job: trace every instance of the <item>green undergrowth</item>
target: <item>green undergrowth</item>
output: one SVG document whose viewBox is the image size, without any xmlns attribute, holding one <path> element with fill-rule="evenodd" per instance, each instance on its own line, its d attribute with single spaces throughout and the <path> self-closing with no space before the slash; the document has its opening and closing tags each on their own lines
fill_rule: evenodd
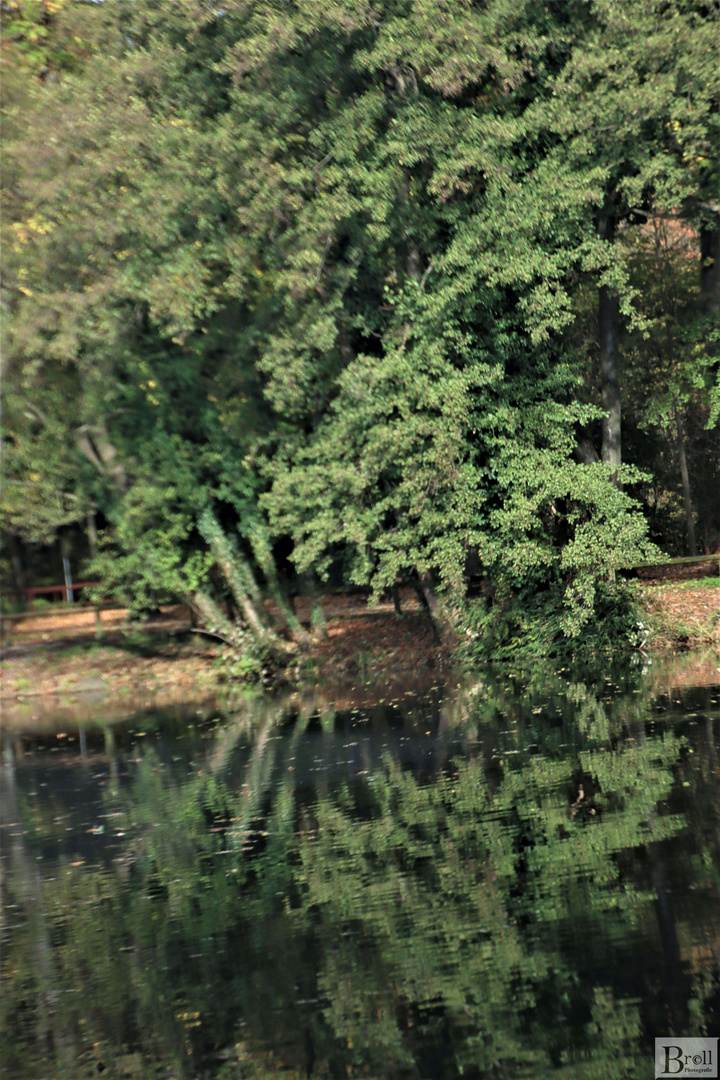
<svg viewBox="0 0 720 1080">
<path fill-rule="evenodd" d="M 236 648 L 226 647 L 222 649 L 214 662 L 214 666 L 219 682 L 225 684 L 244 684 L 269 683 L 276 674 L 269 650 L 260 643 L 253 640 L 249 635 L 245 635 L 244 645 L 241 651 Z"/>
<path fill-rule="evenodd" d="M 600 656 L 643 648 L 648 636 L 648 629 L 639 603 L 637 586 L 631 583 L 596 582 L 586 599 L 586 608 L 570 608 L 560 585 L 553 585 L 540 592 L 498 588 L 492 596 L 473 603 L 467 607 L 463 651 L 471 661 L 504 661 L 518 659 L 533 661 L 548 659 L 566 662 L 572 660 L 590 661 Z"/>
</svg>

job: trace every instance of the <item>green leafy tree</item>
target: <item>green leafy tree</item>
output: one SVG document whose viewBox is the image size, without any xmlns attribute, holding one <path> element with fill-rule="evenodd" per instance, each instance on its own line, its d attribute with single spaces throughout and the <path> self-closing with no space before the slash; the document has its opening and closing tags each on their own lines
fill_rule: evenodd
<svg viewBox="0 0 720 1080">
<path fill-rule="evenodd" d="M 289 536 L 297 570 L 322 575 L 341 562 L 347 579 L 379 590 L 411 576 L 443 631 L 451 636 L 459 624 L 466 558 L 474 553 L 500 593 L 544 598 L 545 611 L 559 609 L 558 637 L 572 642 L 597 617 L 600 586 L 620 566 L 649 555 L 640 508 L 620 487 L 640 484 L 638 471 L 620 468 L 618 312 L 637 328 L 643 323 L 626 245 L 618 242 L 629 219 L 678 207 L 690 218 L 706 212 L 717 114 L 707 76 L 715 10 L 650 2 L 631 14 L 604 3 L 537 7 L 494 0 L 482 10 L 457 0 L 442 6 L 390 0 L 371 10 L 363 3 L 183 5 L 147 1 L 82 7 L 102 40 L 79 72 L 67 71 L 15 144 L 23 184 L 18 239 L 7 260 L 14 280 L 9 380 L 32 400 L 41 386 L 74 380 L 75 412 L 65 418 L 57 397 L 49 429 L 95 469 L 92 497 L 112 526 L 113 580 L 127 579 L 140 595 L 161 587 L 192 597 L 203 617 L 230 639 L 209 574 L 213 563 L 258 639 L 304 638 L 285 597 L 272 543 Z M 600 384 L 587 391 L 588 356 L 578 356 L 569 335 L 591 292 L 599 297 L 600 343 L 590 350 Z M 600 456 L 578 453 L 578 433 L 604 425 Z"/>
</svg>

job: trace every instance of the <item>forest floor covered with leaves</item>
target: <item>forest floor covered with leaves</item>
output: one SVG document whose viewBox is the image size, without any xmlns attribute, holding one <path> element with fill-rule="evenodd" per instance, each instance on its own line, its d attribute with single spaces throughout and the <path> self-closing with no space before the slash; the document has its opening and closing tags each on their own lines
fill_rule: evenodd
<svg viewBox="0 0 720 1080">
<path fill-rule="evenodd" d="M 222 645 L 203 633 L 191 632 L 187 609 L 180 605 L 164 608 L 159 617 L 139 625 L 127 622 L 127 612 L 117 609 L 102 612 L 102 638 L 97 640 L 94 611 L 60 611 L 13 623 L 10 642 L 6 632 L 2 655 L 2 696 L 5 714 L 20 702 L 31 713 L 67 698 L 94 703 L 107 697 L 115 710 L 132 709 L 147 702 L 170 704 L 210 695 L 222 690 Z M 436 685 L 450 674 L 452 656 L 435 641 L 429 622 L 410 592 L 403 595 L 403 614 L 397 617 L 390 601 L 370 609 L 362 596 L 333 596 L 323 603 L 327 621 L 327 636 L 299 661 L 294 676 L 300 686 L 337 686 L 341 697 L 349 687 L 382 694 L 402 692 L 411 685 Z M 638 587 L 647 633 L 645 650 L 711 649 L 720 652 L 720 577 L 700 581 L 643 583 Z M 717 681 L 718 664 L 712 661 L 713 679 Z"/>
<path fill-rule="evenodd" d="M 162 609 L 159 617 L 137 625 L 127 621 L 127 612 L 119 608 L 102 611 L 102 638 L 97 638 L 94 611 L 49 611 L 25 621 L 7 622 L 2 655 L 2 700 L 6 717 L 21 703 L 23 712 L 33 715 L 71 700 L 95 706 L 107 697 L 114 710 L 123 713 L 148 703 L 169 705 L 223 691 L 222 643 L 190 628 L 189 611 L 181 605 Z M 362 596 L 334 596 L 322 601 L 327 623 L 326 637 L 318 642 L 313 652 L 301 657 L 292 675 L 301 686 L 337 686 L 342 695 L 351 687 L 384 687 L 383 694 L 407 691 L 408 686 L 436 685 L 449 663 L 449 656 L 437 645 L 427 618 L 409 592 L 403 596 L 403 615 L 396 616 L 390 601 L 370 609 Z M 309 616 L 301 601 L 297 604 L 300 617 Z"/>
<path fill-rule="evenodd" d="M 645 621 L 649 632 L 646 647 L 654 649 L 693 648 L 708 646 L 720 647 L 720 577 L 708 577 L 703 579 L 677 582 L 660 581 L 639 586 L 640 603 L 645 613 Z"/>
</svg>

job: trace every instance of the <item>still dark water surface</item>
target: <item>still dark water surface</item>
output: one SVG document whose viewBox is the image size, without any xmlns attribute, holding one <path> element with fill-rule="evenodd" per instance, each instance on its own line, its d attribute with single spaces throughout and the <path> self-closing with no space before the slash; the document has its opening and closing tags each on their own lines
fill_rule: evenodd
<svg viewBox="0 0 720 1080">
<path fill-rule="evenodd" d="M 215 1078 L 219 1080 L 364 1077 L 445 1080 L 460 1077 L 602 1080 L 653 1076 L 655 1036 L 720 1034 L 720 687 L 663 692 L 639 668 L 627 674 L 534 676 L 481 672 L 472 684 L 417 699 L 409 693 L 374 706 L 337 711 L 319 702 L 245 702 L 226 712 L 147 714 L 112 725 L 112 703 L 98 703 L 96 724 L 2 737 L 2 1007 L 0 1057 L 3 1078 Z"/>
</svg>

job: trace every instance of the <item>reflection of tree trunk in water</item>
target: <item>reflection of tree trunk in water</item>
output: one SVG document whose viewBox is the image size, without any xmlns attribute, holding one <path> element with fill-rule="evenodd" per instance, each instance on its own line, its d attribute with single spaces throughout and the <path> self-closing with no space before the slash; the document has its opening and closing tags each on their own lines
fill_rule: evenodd
<svg viewBox="0 0 720 1080">
<path fill-rule="evenodd" d="M 113 797 L 117 796 L 119 789 L 119 779 L 117 757 L 115 750 L 115 741 L 113 728 L 109 726 L 103 728 L 105 748 L 105 753 L 108 759 L 109 775 L 110 782 L 109 787 L 109 792 Z"/>
<path fill-rule="evenodd" d="M 6 861 L 0 860 L 3 875 L 1 895 L 13 894 L 24 911 L 34 947 L 34 960 L 37 990 L 34 1002 L 36 1026 L 36 1041 L 47 1062 L 57 1063 L 61 1071 L 71 1076 L 75 1061 L 75 1055 L 71 1037 L 59 1014 L 57 1002 L 61 980 L 56 969 L 51 941 L 49 921 L 44 902 L 42 880 L 37 861 L 31 857 L 25 842 L 15 783 L 15 754 L 12 746 L 7 746 L 3 751 L 0 767 L 0 822 L 5 840 L 10 839 L 9 852 L 9 873 Z"/>
<path fill-rule="evenodd" d="M 651 868 L 652 883 L 656 894 L 655 906 L 657 915 L 658 929 L 665 965 L 665 1002 L 673 1028 L 664 1034 L 680 1035 L 684 1034 L 688 1015 L 687 1005 L 688 991 L 687 979 L 683 969 L 671 888 L 668 877 L 665 857 L 661 843 L 649 843 L 645 848 Z M 650 824 L 657 815 L 654 811 L 650 818 Z"/>
<path fill-rule="evenodd" d="M 451 695 L 446 696 L 439 707 L 439 719 L 437 736 L 434 741 L 433 752 L 433 773 L 436 778 L 440 778 L 446 766 L 452 757 L 452 744 L 449 736 L 458 721 L 459 714 L 462 718 L 463 712 L 467 717 L 467 709 L 462 707 L 465 703 L 458 708 L 458 702 L 464 700 L 464 695 L 458 694 L 457 700 Z"/>
<path fill-rule="evenodd" d="M 334 731 L 336 711 L 332 706 L 328 706 L 321 714 L 322 738 L 322 759 L 320 763 L 319 778 L 316 784 L 317 795 L 324 799 L 328 797 L 330 793 L 329 777 L 330 773 L 329 765 L 333 758 L 332 752 L 334 740 Z"/>
<path fill-rule="evenodd" d="M 704 708 L 705 714 L 705 739 L 706 741 L 704 755 L 706 761 L 712 765 L 712 770 L 716 777 L 718 776 L 718 747 L 715 738 L 713 722 L 713 700 L 710 688 L 708 686 L 705 690 L 705 703 Z M 720 807 L 720 801 L 715 805 Z M 717 710 L 715 714 L 717 717 Z"/>
<path fill-rule="evenodd" d="M 210 751 L 206 758 L 206 767 L 212 773 L 218 772 L 225 768 L 241 737 L 248 728 L 242 721 L 247 719 L 243 711 L 242 720 L 238 717 L 235 723 L 226 725 L 221 729 L 214 741 Z M 248 707 L 252 710 L 256 702 L 248 702 Z"/>
<path fill-rule="evenodd" d="M 438 736 L 441 737 L 446 736 L 452 729 L 453 723 L 457 716 L 457 701 L 453 699 L 449 694 L 443 701 L 439 708 L 439 713 Z"/>
<path fill-rule="evenodd" d="M 244 773 L 244 783 L 242 789 L 247 801 L 242 815 L 237 814 L 240 819 L 234 826 L 233 832 L 239 833 L 248 830 L 253 818 L 258 815 L 264 796 L 271 785 L 277 740 L 271 740 L 270 736 L 276 717 L 275 713 L 269 713 L 255 738 L 252 752 Z"/>
</svg>

